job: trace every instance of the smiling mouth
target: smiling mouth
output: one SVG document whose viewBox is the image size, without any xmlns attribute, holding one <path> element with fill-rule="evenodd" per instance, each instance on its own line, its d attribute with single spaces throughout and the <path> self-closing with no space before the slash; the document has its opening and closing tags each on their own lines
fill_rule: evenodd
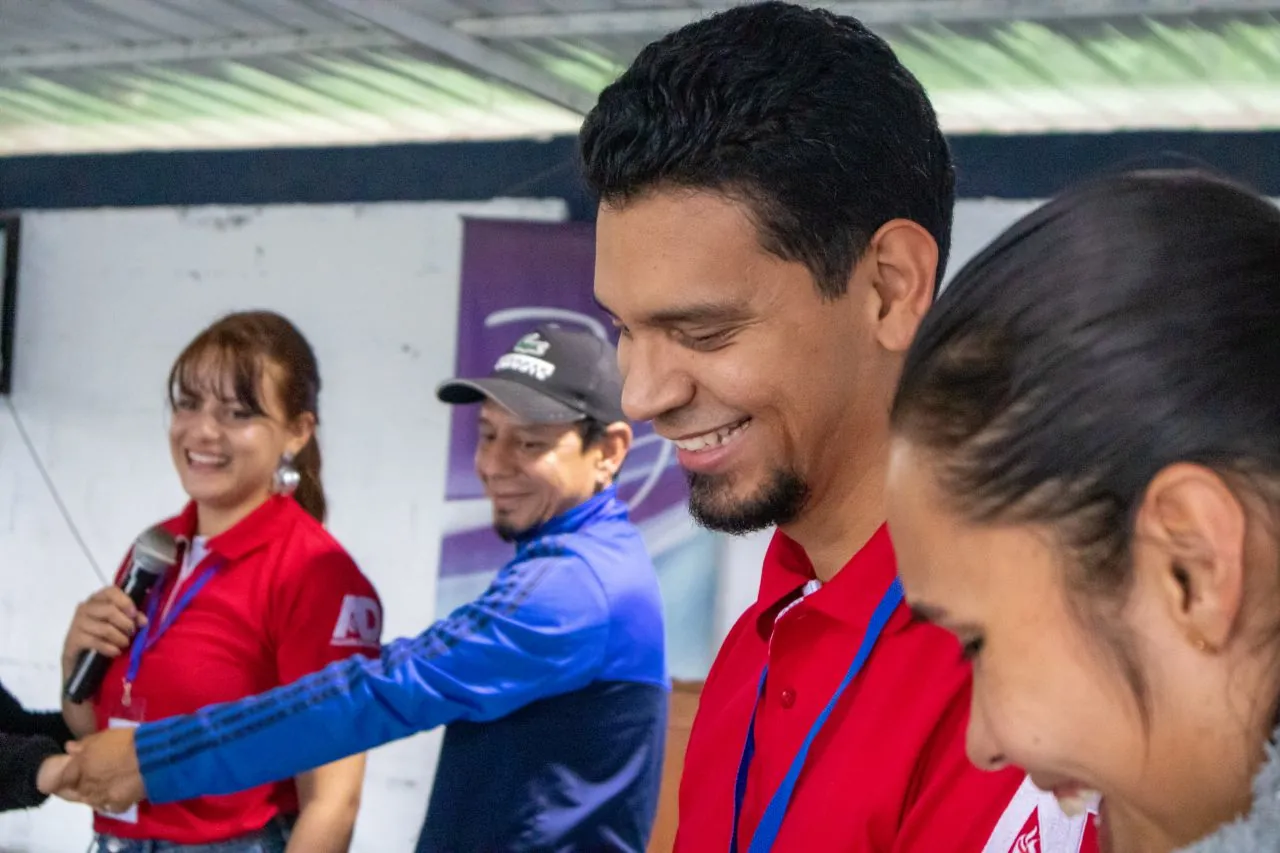
<svg viewBox="0 0 1280 853">
<path fill-rule="evenodd" d="M 751 425 L 751 418 L 745 418 L 732 424 L 701 434 L 673 440 L 673 444 L 680 450 L 690 452 L 699 452 L 724 446 L 734 441 L 742 435 Z"/>
<path fill-rule="evenodd" d="M 1081 783 L 1071 782 L 1059 783 L 1050 787 L 1046 787 L 1037 783 L 1033 780 L 1033 784 L 1053 795 L 1063 813 L 1068 817 L 1075 818 L 1086 814 L 1091 811 L 1097 811 L 1101 798 L 1100 793 L 1094 789 L 1088 788 Z"/>
<path fill-rule="evenodd" d="M 225 455 L 201 453 L 189 450 L 185 452 L 185 458 L 189 466 L 197 468 L 222 468 L 229 464 L 230 458 Z"/>
</svg>

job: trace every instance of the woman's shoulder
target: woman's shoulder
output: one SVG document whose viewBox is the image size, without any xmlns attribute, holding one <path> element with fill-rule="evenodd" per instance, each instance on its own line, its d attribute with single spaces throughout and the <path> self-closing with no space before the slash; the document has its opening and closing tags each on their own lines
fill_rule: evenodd
<svg viewBox="0 0 1280 853">
<path fill-rule="evenodd" d="M 294 501 L 288 500 L 286 511 L 290 528 L 282 543 L 285 559 L 278 562 L 285 578 L 293 576 L 315 579 L 317 572 L 338 576 L 362 573 L 355 560 L 343 545 L 326 526 L 309 514 Z"/>
</svg>

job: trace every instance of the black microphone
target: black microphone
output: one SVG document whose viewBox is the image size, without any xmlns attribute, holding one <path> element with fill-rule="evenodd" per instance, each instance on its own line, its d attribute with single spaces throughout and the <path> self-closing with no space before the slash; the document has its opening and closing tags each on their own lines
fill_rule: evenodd
<svg viewBox="0 0 1280 853">
<path fill-rule="evenodd" d="M 132 549 L 131 563 L 121 582 L 121 588 L 136 606 L 141 609 L 148 593 L 171 567 L 177 563 L 178 545 L 174 536 L 162 527 L 157 526 L 149 529 L 139 536 Z M 78 704 L 96 694 L 112 661 L 110 657 L 90 648 L 81 652 L 74 669 L 66 684 L 64 695 L 70 701 Z"/>
</svg>

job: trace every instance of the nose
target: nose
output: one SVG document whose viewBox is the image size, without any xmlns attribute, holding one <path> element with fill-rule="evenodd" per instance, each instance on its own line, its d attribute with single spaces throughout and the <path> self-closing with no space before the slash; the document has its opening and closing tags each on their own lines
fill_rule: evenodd
<svg viewBox="0 0 1280 853">
<path fill-rule="evenodd" d="M 989 772 L 999 771 L 1009 765 L 1004 756 L 986 714 L 982 709 L 975 694 L 970 703 L 970 715 L 966 735 L 966 752 L 971 763 L 980 769 Z"/>
<path fill-rule="evenodd" d="M 694 396 L 694 385 L 687 373 L 679 369 L 670 342 L 646 337 L 620 341 L 618 351 L 619 368 L 623 379 L 622 408 L 628 418 L 635 421 L 651 421 L 666 413 L 674 411 L 688 404 Z"/>
<path fill-rule="evenodd" d="M 186 418 L 188 431 L 191 436 L 197 438 L 216 438 L 220 433 L 221 426 L 217 412 L 206 406 L 203 406 L 191 413 L 190 417 Z"/>
</svg>

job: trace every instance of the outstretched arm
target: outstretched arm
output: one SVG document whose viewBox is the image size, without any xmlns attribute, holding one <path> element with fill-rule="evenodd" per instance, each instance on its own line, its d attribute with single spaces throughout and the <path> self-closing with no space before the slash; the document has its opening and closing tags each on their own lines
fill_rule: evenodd
<svg viewBox="0 0 1280 853">
<path fill-rule="evenodd" d="M 80 795 L 92 803 L 119 807 L 144 796 L 157 803 L 230 793 L 292 776 L 406 736 L 457 720 L 484 721 L 500 718 L 538 699 L 578 689 L 591 682 L 600 668 L 607 632 L 607 606 L 598 583 L 579 558 L 566 554 L 536 558 L 505 570 L 481 599 L 464 606 L 417 637 L 390 642 L 377 659 L 352 657 L 283 687 L 233 703 L 212 706 L 197 713 L 143 725 L 135 731 L 104 732 L 85 741 L 74 772 Z"/>
</svg>

